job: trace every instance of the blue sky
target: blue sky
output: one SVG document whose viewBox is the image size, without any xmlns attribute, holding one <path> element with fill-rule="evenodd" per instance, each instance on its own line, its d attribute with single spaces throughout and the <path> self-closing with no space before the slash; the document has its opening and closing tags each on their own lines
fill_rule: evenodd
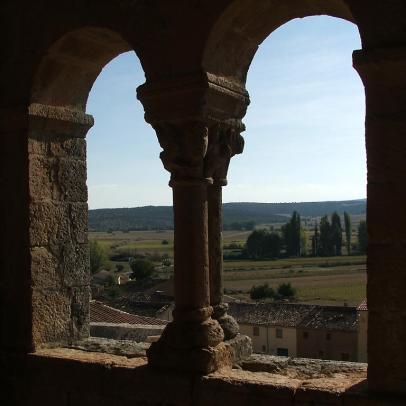
<svg viewBox="0 0 406 406">
<path fill-rule="evenodd" d="M 246 141 L 244 154 L 233 158 L 229 171 L 229 185 L 223 189 L 224 202 L 237 201 L 275 202 L 338 200 L 362 198 L 366 197 L 366 161 L 364 135 L 365 97 L 361 80 L 351 64 L 352 51 L 361 47 L 357 27 L 348 22 L 328 17 L 310 17 L 289 22 L 270 35 L 259 48 L 248 73 L 247 87 L 251 98 L 251 103 L 244 121 L 248 130 L 243 134 Z M 90 208 L 119 207 L 133 207 L 147 205 L 172 205 L 171 190 L 168 186 L 169 174 L 164 170 L 159 158 L 160 148 L 154 130 L 143 120 L 143 108 L 136 98 L 136 87 L 144 82 L 144 74 L 135 53 L 127 53 L 119 56 L 105 67 L 95 83 L 89 97 L 87 111 L 95 116 L 95 125 L 88 133 L 88 180 Z"/>
</svg>

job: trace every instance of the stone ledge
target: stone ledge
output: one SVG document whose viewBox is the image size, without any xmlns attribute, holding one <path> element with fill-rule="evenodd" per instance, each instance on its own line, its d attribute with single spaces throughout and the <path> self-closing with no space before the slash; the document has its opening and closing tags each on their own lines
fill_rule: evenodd
<svg viewBox="0 0 406 406">
<path fill-rule="evenodd" d="M 340 370 L 330 377 L 299 379 L 280 374 L 265 372 L 255 372 L 233 369 L 224 369 L 203 377 L 188 373 L 164 372 L 148 367 L 146 357 L 129 358 L 124 356 L 62 348 L 55 349 L 43 349 L 28 355 L 28 368 L 25 372 L 25 379 L 29 386 L 26 404 L 34 404 L 67 406 L 72 403 L 60 401 L 69 393 L 81 400 L 84 405 L 97 404 L 96 399 L 108 399 L 113 404 L 161 406 L 165 404 L 176 406 L 223 406 L 227 404 L 238 406 L 248 405 L 263 406 L 271 404 L 284 405 L 332 405 L 349 406 L 384 405 L 404 405 L 404 399 L 368 394 L 364 369 L 365 365 L 361 364 L 357 372 L 349 372 L 346 367 L 353 367 L 352 363 L 332 363 L 328 361 L 308 360 L 323 365 L 331 364 L 332 370 Z M 22 360 L 9 356 L 8 363 L 14 367 Z M 290 360 L 289 362 L 305 362 L 305 360 Z M 46 399 L 42 404 L 37 402 Z M 53 385 L 57 385 L 56 391 Z"/>
<path fill-rule="evenodd" d="M 68 348 L 72 349 L 84 351 L 92 353 L 101 353 L 126 357 L 129 359 L 133 358 L 146 357 L 146 349 L 148 349 L 151 344 L 126 340 L 120 340 L 97 337 L 92 337 L 74 343 Z"/>
<path fill-rule="evenodd" d="M 367 364 L 363 363 L 348 362 L 302 358 L 284 357 L 258 354 L 254 354 L 247 359 L 240 362 L 242 369 L 253 372 L 267 372 L 287 376 L 294 379 L 316 379 L 333 378 L 336 376 L 351 375 L 366 378 L 367 368 Z"/>
</svg>

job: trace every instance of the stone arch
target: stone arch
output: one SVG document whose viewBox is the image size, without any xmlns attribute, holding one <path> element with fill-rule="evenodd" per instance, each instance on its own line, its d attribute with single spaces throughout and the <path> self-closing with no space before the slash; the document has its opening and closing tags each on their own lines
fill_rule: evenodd
<svg viewBox="0 0 406 406">
<path fill-rule="evenodd" d="M 87 99 L 93 84 L 104 67 L 113 59 L 122 53 L 129 51 L 135 51 L 131 45 L 118 33 L 109 29 L 96 27 L 85 27 L 68 33 L 55 42 L 45 54 L 37 70 L 32 84 L 31 103 L 64 107 L 78 111 L 85 112 Z"/>
<path fill-rule="evenodd" d="M 87 201 L 86 134 L 93 124 L 93 117 L 85 113 L 88 96 L 94 83 L 104 66 L 119 54 L 133 49 L 129 43 L 116 32 L 104 28 L 86 27 L 66 34 L 51 46 L 40 63 L 33 81 L 29 111 L 28 150 L 29 233 L 32 326 L 30 333 L 31 347 L 36 348 L 51 343 L 69 343 L 89 336 L 89 316 L 90 282 L 87 231 Z"/>
<path fill-rule="evenodd" d="M 293 0 L 289 1 L 279 0 L 263 1 L 253 6 L 251 0 L 236 0 L 229 6 L 215 24 L 208 38 L 203 57 L 203 69 L 206 71 L 240 85 L 244 85 L 246 80 L 248 70 L 252 60 L 259 46 L 271 33 L 284 24 L 293 19 L 319 15 L 326 15 L 343 19 L 356 24 L 354 16 L 344 0 Z"/>
</svg>

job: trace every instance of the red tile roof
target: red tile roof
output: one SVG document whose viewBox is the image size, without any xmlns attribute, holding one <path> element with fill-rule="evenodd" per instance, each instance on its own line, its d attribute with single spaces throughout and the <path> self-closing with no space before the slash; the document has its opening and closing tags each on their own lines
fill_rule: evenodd
<svg viewBox="0 0 406 406">
<path fill-rule="evenodd" d="M 101 302 L 94 300 L 90 301 L 90 322 L 95 323 L 112 323 L 119 324 L 123 323 L 135 325 L 165 325 L 168 323 L 167 321 L 149 317 L 141 316 L 136 315 L 125 312 L 106 305 Z"/>
<path fill-rule="evenodd" d="M 357 310 L 362 311 L 366 311 L 368 310 L 367 303 L 367 299 L 364 299 L 358 307 Z"/>
</svg>

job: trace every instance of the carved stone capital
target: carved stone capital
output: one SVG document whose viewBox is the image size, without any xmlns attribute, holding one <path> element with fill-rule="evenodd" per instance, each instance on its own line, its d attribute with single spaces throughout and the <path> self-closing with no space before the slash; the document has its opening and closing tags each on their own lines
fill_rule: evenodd
<svg viewBox="0 0 406 406">
<path fill-rule="evenodd" d="M 230 161 L 233 156 L 242 153 L 244 148 L 244 138 L 240 135 L 245 129 L 244 124 L 239 120 L 229 120 L 222 122 L 216 123 L 210 127 L 208 148 L 205 160 L 205 176 L 209 178 L 213 178 L 215 184 L 222 186 L 227 185 L 227 174 Z"/>
<path fill-rule="evenodd" d="M 206 155 L 208 144 L 208 128 L 204 122 L 198 121 L 188 121 L 184 122 L 161 122 L 153 125 L 158 137 L 159 142 L 163 150 L 160 155 L 162 161 L 164 166 L 171 174 L 171 184 L 182 182 L 185 183 L 189 182 L 193 183 L 206 181 L 204 174 L 204 160 Z"/>
<path fill-rule="evenodd" d="M 400 47 L 398 48 L 384 48 L 369 50 L 358 50 L 353 52 L 353 65 L 360 75 L 361 78 L 366 86 L 373 84 L 376 86 L 382 86 L 390 87 L 397 86 L 405 83 L 406 55 L 406 47 Z"/>
</svg>

